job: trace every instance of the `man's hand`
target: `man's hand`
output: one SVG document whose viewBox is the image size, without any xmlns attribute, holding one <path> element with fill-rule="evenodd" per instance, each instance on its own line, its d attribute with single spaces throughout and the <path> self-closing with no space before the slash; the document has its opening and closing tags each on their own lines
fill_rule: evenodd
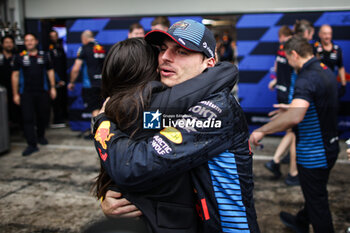
<svg viewBox="0 0 350 233">
<path fill-rule="evenodd" d="M 287 110 L 288 110 L 290 105 L 288 104 L 274 104 L 273 107 L 277 109 L 268 113 L 268 116 L 272 118 L 269 120 L 273 120 L 278 117 L 279 114 L 286 111 Z"/>
<path fill-rule="evenodd" d="M 57 84 L 58 87 L 63 87 L 65 84 L 65 82 L 61 80 L 61 82 L 60 80 Z"/>
<path fill-rule="evenodd" d="M 56 94 L 56 90 L 53 86 L 51 89 L 50 87 L 50 96 L 53 101 L 56 97 L 57 93 Z"/>
<path fill-rule="evenodd" d="M 350 160 L 350 148 L 346 150 L 348 151 L 347 152 L 348 160 Z"/>
<path fill-rule="evenodd" d="M 106 194 L 105 199 L 102 201 L 101 206 L 103 212 L 107 217 L 116 218 L 122 217 L 127 218 L 133 218 L 138 217 L 142 215 L 142 212 L 134 205 L 126 199 L 122 198 L 122 194 L 118 192 L 115 192 L 111 190 L 108 190 Z"/>
<path fill-rule="evenodd" d="M 13 100 L 16 105 L 20 105 L 20 95 L 18 94 L 14 94 L 13 96 Z"/>
<path fill-rule="evenodd" d="M 78 77 L 79 75 L 80 69 L 83 64 L 83 60 L 79 58 L 78 58 L 76 59 L 75 60 L 75 61 L 71 70 L 70 79 L 69 79 L 70 81 L 68 85 L 67 86 L 68 90 L 72 91 L 73 90 L 75 85 L 74 84 L 74 83 Z"/>
<path fill-rule="evenodd" d="M 274 79 L 270 81 L 268 85 L 269 90 L 274 91 L 277 81 L 277 79 Z"/>
<path fill-rule="evenodd" d="M 74 90 L 75 84 L 70 82 L 67 86 L 67 89 L 71 91 Z"/>
<path fill-rule="evenodd" d="M 260 140 L 261 141 L 265 135 L 264 133 L 256 130 L 255 131 L 254 130 L 250 136 L 249 140 L 251 144 L 257 147 L 257 146 L 261 146 Z"/>
<path fill-rule="evenodd" d="M 273 107 L 276 108 L 277 108 L 284 111 L 288 110 L 290 108 L 290 104 L 285 104 L 281 103 L 283 104 L 273 104 Z"/>
</svg>

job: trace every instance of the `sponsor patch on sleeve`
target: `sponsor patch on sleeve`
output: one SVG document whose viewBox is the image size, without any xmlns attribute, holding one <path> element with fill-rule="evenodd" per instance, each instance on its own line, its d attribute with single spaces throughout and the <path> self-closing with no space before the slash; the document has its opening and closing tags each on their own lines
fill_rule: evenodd
<svg viewBox="0 0 350 233">
<path fill-rule="evenodd" d="M 103 148 L 104 149 L 106 150 L 107 148 L 106 142 L 110 140 L 112 136 L 116 135 L 114 133 L 110 133 L 110 125 L 111 127 L 110 121 L 103 121 L 99 126 L 97 130 L 94 139 L 99 142 Z"/>
<path fill-rule="evenodd" d="M 158 135 L 154 136 L 152 141 L 151 144 L 153 148 L 157 153 L 159 155 L 163 155 L 168 154 L 172 151 L 171 147 L 159 136 Z"/>
<path fill-rule="evenodd" d="M 167 127 L 160 131 L 160 134 L 166 137 L 167 139 L 176 144 L 181 144 L 183 140 L 183 138 L 181 132 L 177 129 L 173 127 Z"/>
</svg>

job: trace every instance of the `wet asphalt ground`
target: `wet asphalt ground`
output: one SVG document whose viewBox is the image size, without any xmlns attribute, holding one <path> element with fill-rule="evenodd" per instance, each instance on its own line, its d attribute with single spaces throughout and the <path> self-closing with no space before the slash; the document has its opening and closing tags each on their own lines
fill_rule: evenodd
<svg viewBox="0 0 350 233">
<path fill-rule="evenodd" d="M 23 157 L 21 153 L 26 145 L 20 132 L 11 133 L 11 151 L 6 154 L 0 155 L 0 233 L 49 232 L 81 232 L 92 223 L 104 218 L 99 206 L 99 201 L 94 198 L 90 191 L 93 179 L 98 173 L 99 164 L 97 155 L 94 149 L 92 141 L 85 140 L 78 136 L 79 132 L 72 131 L 68 128 L 62 129 L 49 129 L 46 134 L 50 145 L 40 146 L 40 151 L 28 157 Z M 288 172 L 288 165 L 282 165 L 283 178 L 277 180 L 273 180 L 270 172 L 264 168 L 264 163 L 271 159 L 274 151 L 279 142 L 280 137 L 268 137 L 263 140 L 264 149 L 255 151 L 254 162 L 255 190 L 255 200 L 260 228 L 262 233 L 286 233 L 291 232 L 279 220 L 279 211 L 284 211 L 295 213 L 303 206 L 303 197 L 299 186 L 289 187 L 284 184 L 284 179 Z M 340 142 L 342 150 L 337 163 L 332 171 L 328 185 L 330 205 L 336 233 L 344 233 L 350 225 L 350 161 L 346 160 L 344 140 Z"/>
</svg>

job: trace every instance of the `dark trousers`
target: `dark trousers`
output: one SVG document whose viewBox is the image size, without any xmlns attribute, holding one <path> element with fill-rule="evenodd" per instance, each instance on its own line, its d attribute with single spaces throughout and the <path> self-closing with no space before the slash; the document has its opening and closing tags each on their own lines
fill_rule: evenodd
<svg viewBox="0 0 350 233">
<path fill-rule="evenodd" d="M 52 101 L 53 111 L 53 123 L 55 124 L 64 123 L 66 118 L 67 118 L 67 90 L 66 86 L 64 86 L 56 88 L 57 94 L 56 99 Z"/>
<path fill-rule="evenodd" d="M 298 172 L 301 188 L 304 196 L 305 202 L 304 208 L 300 210 L 297 216 L 298 221 L 307 224 L 311 223 L 315 233 L 332 233 L 334 232 L 331 213 L 329 207 L 327 185 L 330 172 L 331 168 L 333 167 L 334 161 L 329 168 L 325 169 L 318 168 L 312 169 L 305 168 L 298 164 Z"/>
<path fill-rule="evenodd" d="M 49 103 L 49 96 L 47 92 L 24 92 L 21 96 L 21 103 L 22 117 L 23 123 L 24 135 L 27 141 L 28 145 L 36 146 L 37 142 L 37 137 L 41 138 L 45 136 L 45 128 L 47 127 L 49 120 L 49 110 L 50 112 Z M 37 129 L 35 132 L 35 125 Z"/>
</svg>

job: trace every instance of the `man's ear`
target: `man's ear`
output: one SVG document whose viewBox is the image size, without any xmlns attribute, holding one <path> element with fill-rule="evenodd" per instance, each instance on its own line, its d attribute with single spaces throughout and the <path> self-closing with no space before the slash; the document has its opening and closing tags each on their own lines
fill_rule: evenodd
<svg viewBox="0 0 350 233">
<path fill-rule="evenodd" d="M 300 57 L 299 56 L 299 54 L 294 50 L 292 50 L 291 53 L 291 55 L 295 57 L 296 58 Z"/>
<path fill-rule="evenodd" d="M 207 59 L 207 67 L 214 67 L 216 62 L 214 58 L 211 58 Z"/>
</svg>

